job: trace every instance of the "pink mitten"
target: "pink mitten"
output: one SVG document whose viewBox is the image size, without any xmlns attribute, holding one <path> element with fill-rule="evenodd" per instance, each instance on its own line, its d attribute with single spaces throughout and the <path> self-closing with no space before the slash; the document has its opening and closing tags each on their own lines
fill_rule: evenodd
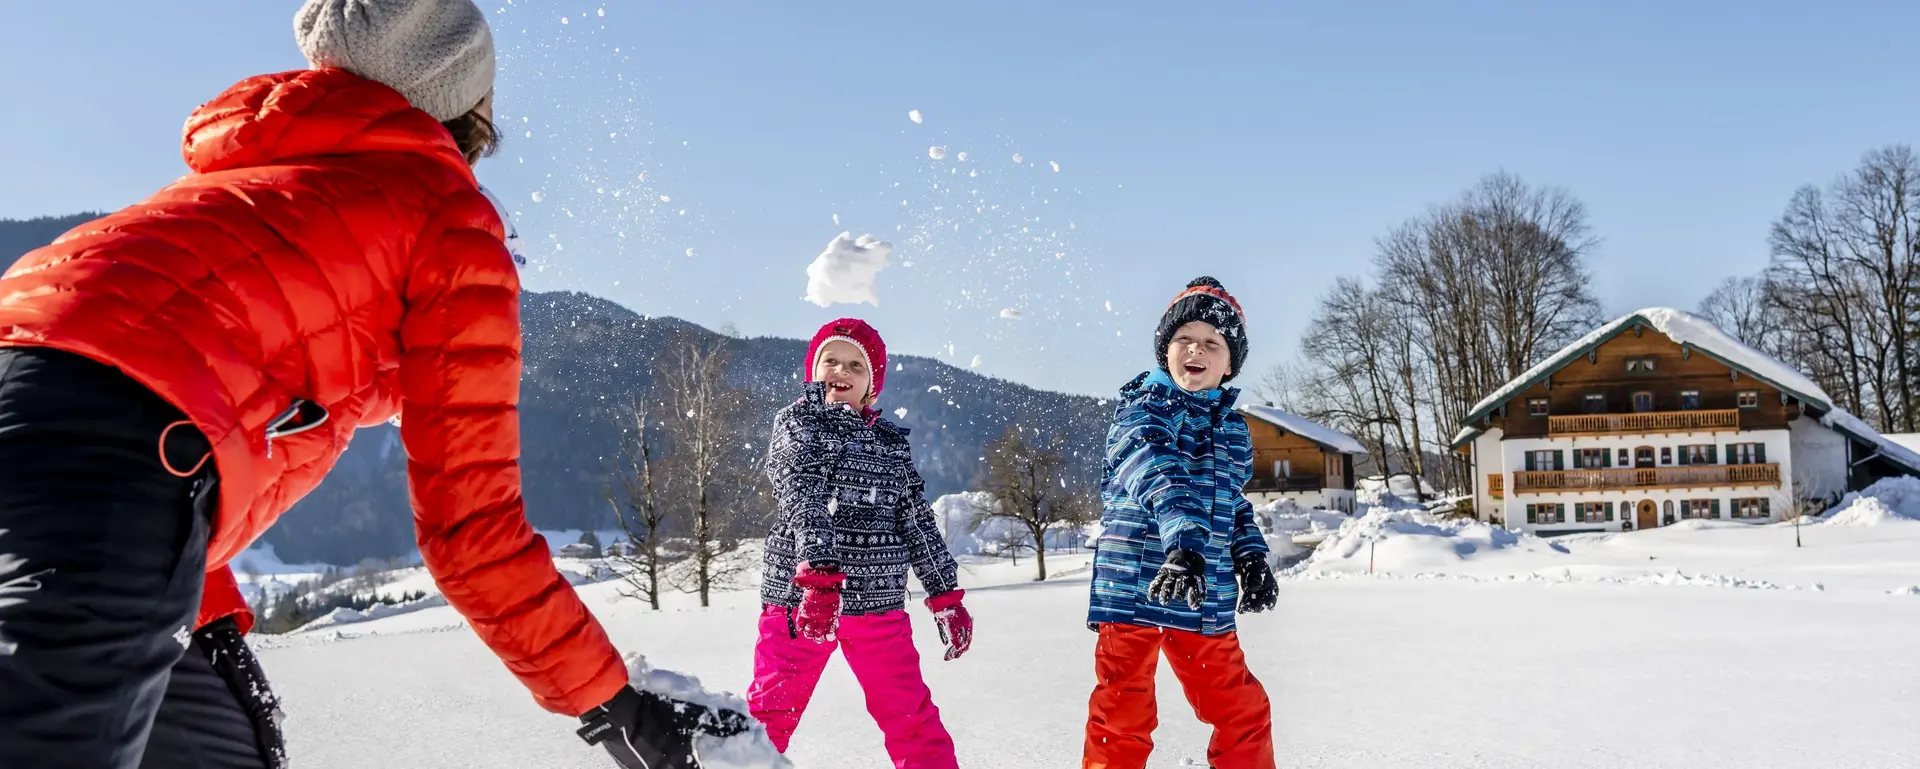
<svg viewBox="0 0 1920 769">
<path fill-rule="evenodd" d="M 804 591 L 795 618 L 795 630 L 798 637 L 817 642 L 834 641 L 841 607 L 840 589 L 847 575 L 831 568 L 817 568 L 810 565 L 801 567 L 793 582 Z"/>
<path fill-rule="evenodd" d="M 926 604 L 932 612 L 943 642 L 949 645 L 944 658 L 948 661 L 955 660 L 969 650 L 973 631 L 973 621 L 970 614 L 962 604 L 964 590 L 956 589 L 927 599 Z"/>
</svg>

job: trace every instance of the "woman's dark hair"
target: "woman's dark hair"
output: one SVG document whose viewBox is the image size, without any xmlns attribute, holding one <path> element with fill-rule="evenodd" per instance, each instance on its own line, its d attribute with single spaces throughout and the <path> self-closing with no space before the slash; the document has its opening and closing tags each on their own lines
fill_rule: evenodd
<svg viewBox="0 0 1920 769">
<path fill-rule="evenodd" d="M 444 122 L 443 126 L 450 132 L 462 154 L 470 164 L 476 163 L 480 158 L 493 155 L 500 148 L 501 138 L 494 124 L 475 109 L 451 120 Z"/>
</svg>

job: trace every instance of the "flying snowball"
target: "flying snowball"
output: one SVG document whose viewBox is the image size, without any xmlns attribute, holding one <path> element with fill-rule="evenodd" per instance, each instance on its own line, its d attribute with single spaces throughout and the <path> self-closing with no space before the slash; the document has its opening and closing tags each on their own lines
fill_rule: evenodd
<svg viewBox="0 0 1920 769">
<path fill-rule="evenodd" d="M 928 149 L 929 157 L 935 160 L 940 160 L 945 158 L 947 154 L 947 147 L 939 146 L 933 146 Z"/>
<path fill-rule="evenodd" d="M 923 117 L 921 111 L 917 110 L 910 110 L 908 116 L 911 121 L 917 124 L 923 123 Z"/>
<path fill-rule="evenodd" d="M 999 317 L 1003 319 L 1017 320 L 1022 317 L 1022 313 L 1019 309 L 1011 308 L 1004 308 L 999 313 Z"/>
<path fill-rule="evenodd" d="M 531 200 L 536 203 L 540 203 L 544 201 L 544 196 L 543 192 L 539 190 L 536 190 L 531 193 Z"/>
<path fill-rule="evenodd" d="M 685 251 L 685 255 L 688 257 L 694 257 L 696 254 L 696 248 L 687 248 Z"/>
<path fill-rule="evenodd" d="M 822 308 L 837 303 L 857 304 L 862 302 L 879 306 L 875 284 L 878 273 L 890 264 L 892 245 L 867 234 L 854 239 L 849 232 L 842 232 L 831 241 L 826 248 L 807 268 L 808 283 L 805 300 Z"/>
<path fill-rule="evenodd" d="M 1013 162 L 1017 164 L 1021 164 L 1025 162 L 1022 154 L 1016 152 L 1012 156 Z"/>
<path fill-rule="evenodd" d="M 969 368 L 979 368 L 983 362 L 983 357 L 980 355 L 975 355 L 969 365 Z"/>
<path fill-rule="evenodd" d="M 840 226 L 840 218 L 837 213 L 832 214 L 832 219 L 833 223 L 836 227 Z"/>
<path fill-rule="evenodd" d="M 670 196 L 663 194 L 658 197 L 661 202 L 671 202 Z"/>
<path fill-rule="evenodd" d="M 896 409 L 894 413 L 897 419 L 905 419 L 908 413 L 908 408 L 902 407 L 897 409 Z"/>
<path fill-rule="evenodd" d="M 1060 164 L 1056 161 L 1049 161 L 1052 169 L 1054 173 L 1059 173 L 1061 169 Z"/>
<path fill-rule="evenodd" d="M 968 152 L 962 151 L 957 154 L 957 160 L 960 162 L 966 162 L 968 158 Z"/>
</svg>

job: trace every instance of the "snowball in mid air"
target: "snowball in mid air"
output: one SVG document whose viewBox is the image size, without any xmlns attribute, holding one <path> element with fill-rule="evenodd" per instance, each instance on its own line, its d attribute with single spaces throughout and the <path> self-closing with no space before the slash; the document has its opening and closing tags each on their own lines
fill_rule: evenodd
<svg viewBox="0 0 1920 769">
<path fill-rule="evenodd" d="M 908 116 L 911 121 L 917 124 L 923 123 L 923 117 L 921 111 L 917 110 L 910 110 Z"/>
<path fill-rule="evenodd" d="M 1019 320 L 1022 316 L 1022 312 L 1018 309 L 1012 308 L 1004 308 L 999 313 L 999 317 L 1003 319 Z"/>
<path fill-rule="evenodd" d="M 534 190 L 531 194 L 532 201 L 536 203 L 540 203 L 544 201 L 544 193 L 540 190 Z"/>
<path fill-rule="evenodd" d="M 1049 161 L 1052 169 L 1054 173 L 1059 173 L 1061 169 L 1060 164 L 1056 161 Z"/>
<path fill-rule="evenodd" d="M 1017 152 L 1012 155 L 1012 159 L 1014 163 L 1021 164 L 1025 162 L 1024 158 L 1022 154 Z"/>
<path fill-rule="evenodd" d="M 928 153 L 931 159 L 940 160 L 945 158 L 947 154 L 947 149 L 943 146 L 933 146 L 928 148 Z"/>
<path fill-rule="evenodd" d="M 869 234 L 854 239 L 849 232 L 841 232 L 807 268 L 808 283 L 805 299 L 822 308 L 837 303 L 857 304 L 863 302 L 877 306 L 878 300 L 875 284 L 878 273 L 890 264 L 892 245 Z"/>
<path fill-rule="evenodd" d="M 979 368 L 983 362 L 983 357 L 980 355 L 975 355 L 970 363 L 969 368 Z"/>
</svg>

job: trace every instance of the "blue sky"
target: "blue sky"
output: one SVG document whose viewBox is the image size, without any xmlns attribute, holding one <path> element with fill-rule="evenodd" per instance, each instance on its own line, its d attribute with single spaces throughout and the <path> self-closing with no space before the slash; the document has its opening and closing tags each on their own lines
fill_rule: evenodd
<svg viewBox="0 0 1920 769">
<path fill-rule="evenodd" d="M 1211 273 L 1242 298 L 1251 320 L 1253 374 L 1291 355 L 1319 294 L 1337 275 L 1364 271 L 1375 237 L 1498 169 L 1569 190 L 1586 203 L 1596 235 L 1595 288 L 1609 313 L 1658 304 L 1691 307 L 1724 275 L 1756 271 L 1766 261 L 1766 230 L 1797 185 L 1828 182 L 1873 147 L 1910 140 L 1920 117 L 1908 38 L 1920 7 L 1893 3 L 1250 3 L 1047 2 L 751 4 L 497 0 L 486 4 L 502 51 L 498 104 L 510 132 L 506 150 L 480 166 L 481 179 L 511 202 L 532 252 L 528 288 L 588 290 L 637 309 L 760 335 L 801 336 L 842 313 L 871 318 L 897 351 L 933 356 L 1040 387 L 1105 394 L 1151 363 L 1149 335 L 1163 305 L 1192 276 Z M 292 0 L 214 0 L 192 3 L 4 3 L 0 16 L 0 218 L 126 206 L 183 172 L 177 140 L 187 112 L 242 76 L 303 66 L 291 37 Z M 803 302 L 806 264 L 841 230 L 895 242 L 895 264 L 880 275 L 880 306 L 821 308 Z"/>
</svg>

